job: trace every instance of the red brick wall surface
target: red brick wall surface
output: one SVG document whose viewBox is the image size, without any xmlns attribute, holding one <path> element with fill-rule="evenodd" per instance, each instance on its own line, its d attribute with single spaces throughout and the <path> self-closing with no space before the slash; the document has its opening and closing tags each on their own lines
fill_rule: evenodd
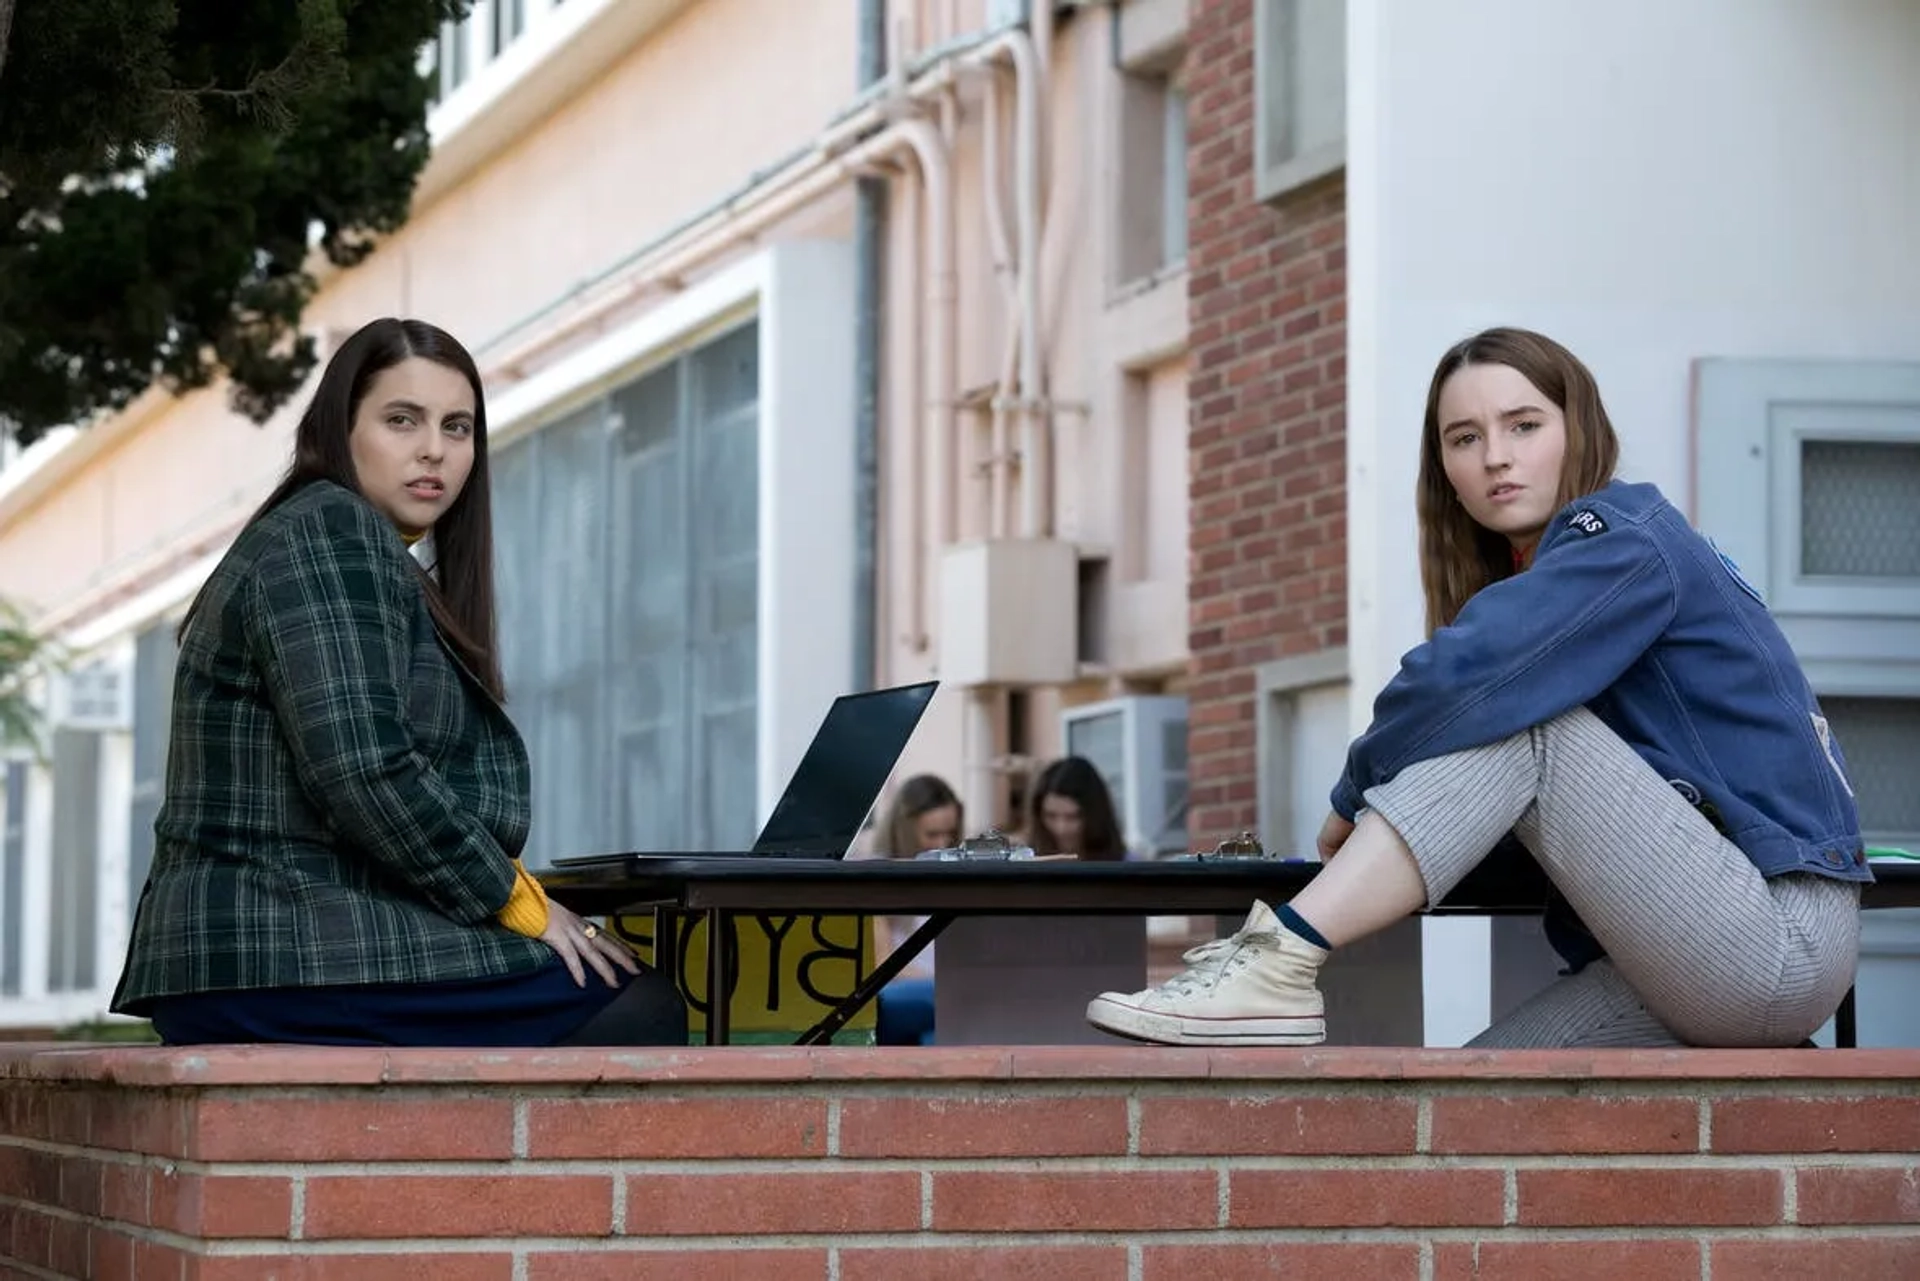
<svg viewBox="0 0 1920 1281">
<path fill-rule="evenodd" d="M 1253 0 L 1193 0 L 1189 29 L 1190 586 L 1189 591 L 1191 836 L 1197 848 L 1256 823 L 1253 668 L 1264 661 L 1342 645 L 1346 642 L 1345 446 L 1345 181 L 1337 176 L 1269 205 L 1255 201 L 1253 181 Z"/>
<path fill-rule="evenodd" d="M 1920 1055 L 1905 1051 L 1514 1053 L 1366 1050 L 1216 1052 L 1142 1049 L 739 1050 L 678 1052 L 66 1051 L 0 1051 L 0 1276 L 328 1281 L 756 1277 L 804 1278 L 1226 1278 L 1306 1275 L 1373 1279 L 1632 1276 L 1634 1280 L 1830 1276 L 1860 1280 L 1920 1276 Z"/>
</svg>

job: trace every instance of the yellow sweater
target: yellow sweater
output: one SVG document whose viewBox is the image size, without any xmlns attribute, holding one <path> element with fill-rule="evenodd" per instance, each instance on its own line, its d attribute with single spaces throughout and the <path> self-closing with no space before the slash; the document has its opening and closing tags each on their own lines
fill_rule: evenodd
<svg viewBox="0 0 1920 1281">
<path fill-rule="evenodd" d="M 517 858 L 513 863 L 516 876 L 515 884 L 508 901 L 496 914 L 496 918 L 511 931 L 530 938 L 538 938 L 543 934 L 549 923 L 548 899 L 542 886 L 524 867 Z"/>
</svg>

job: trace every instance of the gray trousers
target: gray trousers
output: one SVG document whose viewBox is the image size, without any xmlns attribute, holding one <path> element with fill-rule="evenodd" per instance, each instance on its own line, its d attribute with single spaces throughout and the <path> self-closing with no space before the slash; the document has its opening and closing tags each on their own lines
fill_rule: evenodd
<svg viewBox="0 0 1920 1281">
<path fill-rule="evenodd" d="M 1414 853 L 1431 902 L 1441 900 L 1511 829 L 1608 952 L 1608 958 L 1553 983 L 1472 1041 L 1475 1047 L 1714 1046 L 1793 1046 L 1829 1019 L 1854 979 L 1859 935 L 1858 885 L 1803 873 L 1764 879 L 1746 857 L 1590 711 L 1580 708 L 1497 743 L 1419 762 L 1364 795 L 1367 803 L 1393 826 Z"/>
</svg>

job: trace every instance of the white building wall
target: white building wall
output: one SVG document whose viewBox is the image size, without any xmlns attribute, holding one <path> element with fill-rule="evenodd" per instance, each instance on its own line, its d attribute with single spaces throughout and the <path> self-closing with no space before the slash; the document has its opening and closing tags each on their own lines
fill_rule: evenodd
<svg viewBox="0 0 1920 1281">
<path fill-rule="evenodd" d="M 1354 728 L 1364 727 L 1372 697 L 1422 631 L 1413 503 L 1419 425 L 1427 382 L 1440 352 L 1475 329 L 1502 322 L 1536 328 L 1563 341 L 1593 368 L 1623 442 L 1623 475 L 1656 483 L 1691 512 L 1690 362 L 1704 356 L 1920 359 L 1920 264 L 1911 212 L 1920 201 L 1920 80 L 1911 70 L 1920 41 L 1920 5 L 1908 0 L 1619 0 L 1611 4 L 1541 4 L 1534 0 L 1455 0 L 1445 5 L 1349 0 L 1350 552 Z M 1427 1042 L 1459 1043 L 1486 1015 L 1477 997 L 1489 955 L 1485 922 L 1428 923 Z"/>
</svg>

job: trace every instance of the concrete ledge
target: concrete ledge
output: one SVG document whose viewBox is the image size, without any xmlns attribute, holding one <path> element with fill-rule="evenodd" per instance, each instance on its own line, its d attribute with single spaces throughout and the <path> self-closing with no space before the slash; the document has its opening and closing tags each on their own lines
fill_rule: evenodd
<svg viewBox="0 0 1920 1281">
<path fill-rule="evenodd" d="M 1021 1080 L 1026 1081 L 1122 1080 L 1394 1081 L 1711 1080 L 1740 1081 L 1914 1080 L 1920 1077 L 1920 1049 L 1488 1051 L 1333 1047 L 1321 1049 L 1200 1049 L 1138 1046 L 1094 1047 L 819 1048 L 741 1047 L 646 1050 L 394 1050 L 315 1047 L 109 1047 L 27 1043 L 0 1046 L 0 1081 L 93 1082 L 134 1087 L 249 1085 L 380 1085 L 521 1082 L 531 1084 L 646 1082 Z"/>
<path fill-rule="evenodd" d="M 1021 1276 L 1169 1279 L 1306 1275 L 1436 1281 L 1467 1278 L 1920 1276 L 1920 1051 L 1521 1053 L 1411 1050 L 1201 1051 L 1092 1047 L 921 1050 L 427 1051 L 0 1046 L 0 1276 L 215 1281 L 244 1278 L 568 1281 L 637 1277 L 954 1278 Z"/>
</svg>

